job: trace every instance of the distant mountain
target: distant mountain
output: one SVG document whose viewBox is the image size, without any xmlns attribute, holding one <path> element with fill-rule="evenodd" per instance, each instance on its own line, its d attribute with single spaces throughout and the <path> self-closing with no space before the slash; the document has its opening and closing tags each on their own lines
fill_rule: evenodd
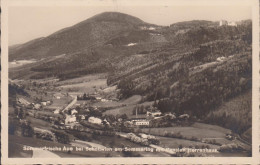
<svg viewBox="0 0 260 165">
<path fill-rule="evenodd" d="M 57 56 L 57 55 L 73 53 L 101 45 L 112 37 L 119 35 L 124 32 L 132 31 L 142 25 L 150 25 L 135 17 L 125 14 L 113 12 L 104 12 L 106 13 L 99 14 L 75 25 L 61 30 L 47 37 L 34 40 L 24 44 L 10 48 L 9 59 L 11 61 L 15 60 L 34 59 L 38 59 L 45 58 L 49 56 Z"/>
<path fill-rule="evenodd" d="M 112 72 L 116 70 L 120 67 L 120 63 L 126 59 L 132 58 L 137 54 L 147 54 L 146 61 L 149 62 L 150 55 L 157 54 L 161 52 L 171 53 L 172 56 L 197 49 L 200 45 L 211 41 L 240 39 L 244 37 L 250 36 L 250 30 L 242 29 L 246 27 L 250 27 L 250 21 L 244 21 L 237 27 L 226 26 L 221 27 L 215 22 L 200 20 L 189 21 L 172 24 L 170 27 L 159 26 L 147 23 L 135 17 L 126 14 L 115 12 L 105 12 L 92 17 L 75 25 L 60 30 L 46 37 L 35 39 L 24 44 L 20 44 L 9 48 L 9 61 L 29 60 L 36 59 L 33 63 L 10 69 L 10 78 L 34 78 L 57 77 L 63 79 L 75 77 L 91 73 Z M 121 74 L 117 74 L 111 78 L 111 82 L 121 78 Z M 127 68 L 125 65 L 122 71 Z M 128 66 L 134 68 L 135 66 Z"/>
</svg>

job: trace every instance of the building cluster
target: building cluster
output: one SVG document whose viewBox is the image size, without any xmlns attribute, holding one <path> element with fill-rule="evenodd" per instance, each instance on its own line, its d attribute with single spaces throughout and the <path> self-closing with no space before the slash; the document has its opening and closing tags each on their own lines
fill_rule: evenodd
<svg viewBox="0 0 260 165">
<path fill-rule="evenodd" d="M 143 26 L 139 28 L 142 30 L 156 30 L 156 28 L 152 26 L 148 27 L 149 26 Z"/>
<path fill-rule="evenodd" d="M 132 127 L 147 127 L 153 125 L 153 123 L 160 123 L 161 120 L 166 119 L 166 120 L 168 119 L 173 120 L 177 119 L 177 116 L 176 118 L 175 114 L 169 112 L 169 113 L 162 114 L 159 110 L 154 110 L 156 111 L 147 111 L 145 116 L 139 117 L 139 119 L 137 114 L 136 117 L 137 118 L 133 118 L 125 122 L 125 126 Z M 189 116 L 188 114 L 184 114 L 179 116 L 178 119 L 185 119 L 185 120 L 189 118 Z"/>
<path fill-rule="evenodd" d="M 230 21 L 222 20 L 219 22 L 219 26 L 237 26 L 237 23 L 234 21 Z"/>
<path fill-rule="evenodd" d="M 20 97 L 21 98 L 17 98 L 17 103 L 25 107 L 33 109 L 38 110 L 43 107 L 46 106 L 48 106 L 52 104 L 52 101 L 48 100 L 48 101 L 37 102 L 39 103 L 30 102 L 24 98 Z"/>
</svg>

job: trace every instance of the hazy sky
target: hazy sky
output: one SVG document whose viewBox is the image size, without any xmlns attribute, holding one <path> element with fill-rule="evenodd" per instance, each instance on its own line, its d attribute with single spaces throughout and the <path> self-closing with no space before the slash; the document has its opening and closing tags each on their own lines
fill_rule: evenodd
<svg viewBox="0 0 260 165">
<path fill-rule="evenodd" d="M 35 38 L 47 36 L 65 27 L 71 26 L 77 23 L 95 15 L 107 11 L 114 11 L 129 14 L 137 17 L 146 22 L 161 25 L 169 25 L 176 22 L 195 20 L 208 20 L 217 21 L 223 19 L 231 21 L 236 21 L 246 19 L 251 19 L 251 7 L 247 6 L 101 6 L 93 6 L 89 7 L 85 6 L 70 6 L 60 7 L 38 6 L 11 6 L 8 11 L 9 17 L 8 23 L 9 35 L 9 45 L 12 45 L 26 42 Z"/>
</svg>

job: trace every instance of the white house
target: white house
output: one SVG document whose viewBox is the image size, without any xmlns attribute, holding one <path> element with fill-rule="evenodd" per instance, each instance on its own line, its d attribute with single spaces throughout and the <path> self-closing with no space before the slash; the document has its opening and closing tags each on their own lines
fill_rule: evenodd
<svg viewBox="0 0 260 165">
<path fill-rule="evenodd" d="M 64 96 L 60 93 L 55 93 L 54 96 L 56 99 L 62 99 L 60 98 Z"/>
<path fill-rule="evenodd" d="M 155 27 L 150 27 L 147 29 L 151 30 L 155 30 Z"/>
<path fill-rule="evenodd" d="M 31 103 L 26 100 L 22 98 L 18 98 L 18 102 L 24 105 L 29 105 Z"/>
<path fill-rule="evenodd" d="M 153 116 L 151 117 L 160 116 L 162 113 L 159 111 L 151 112 L 153 111 L 147 111 L 147 116 Z"/>
<path fill-rule="evenodd" d="M 59 114 L 60 110 L 58 107 L 54 112 L 54 114 Z"/>
<path fill-rule="evenodd" d="M 51 101 L 48 101 L 46 102 L 48 106 L 49 105 L 51 104 Z"/>
<path fill-rule="evenodd" d="M 102 120 L 98 118 L 94 117 L 89 117 L 88 120 L 88 122 L 95 124 L 101 124 L 102 122 Z"/>
<path fill-rule="evenodd" d="M 182 119 L 188 119 L 190 116 L 188 114 L 184 114 L 182 115 L 181 115 L 177 118 Z"/>
<path fill-rule="evenodd" d="M 47 104 L 47 102 L 41 102 L 41 105 L 46 106 Z"/>
<path fill-rule="evenodd" d="M 237 26 L 237 23 L 234 21 L 230 21 L 232 22 L 228 22 L 228 26 Z"/>
<path fill-rule="evenodd" d="M 137 43 L 130 43 L 126 46 L 132 46 L 137 45 Z"/>
<path fill-rule="evenodd" d="M 36 104 L 35 103 L 34 108 L 37 110 L 41 108 L 41 105 L 40 104 Z"/>
<path fill-rule="evenodd" d="M 71 111 L 71 115 L 73 115 L 79 112 L 75 109 L 74 109 L 72 110 Z"/>
<path fill-rule="evenodd" d="M 237 23 L 235 21 L 231 21 L 229 22 L 225 20 L 221 20 L 219 23 L 219 26 L 225 26 L 223 25 L 230 26 L 237 26 Z"/>
<path fill-rule="evenodd" d="M 146 139 L 148 139 L 148 135 L 147 135 L 143 133 L 138 134 L 143 138 Z"/>
<path fill-rule="evenodd" d="M 85 120 L 85 116 L 84 115 L 80 115 L 81 119 L 81 120 Z"/>
<path fill-rule="evenodd" d="M 166 113 L 165 116 L 168 116 L 172 119 L 176 119 L 176 118 L 175 114 L 170 113 Z"/>
<path fill-rule="evenodd" d="M 74 115 L 67 115 L 65 120 L 65 124 L 67 124 L 71 123 L 76 122 L 76 116 Z"/>
<path fill-rule="evenodd" d="M 139 136 L 145 139 L 156 139 L 156 137 L 151 135 L 148 135 L 143 133 L 139 133 Z"/>
<path fill-rule="evenodd" d="M 218 57 L 217 60 L 218 61 L 220 62 L 226 59 L 226 57 Z"/>
<path fill-rule="evenodd" d="M 107 119 L 102 120 L 108 125 L 110 125 L 110 124 L 107 120 Z"/>
<path fill-rule="evenodd" d="M 149 28 L 145 26 L 143 26 L 139 28 L 142 30 L 147 30 Z"/>
<path fill-rule="evenodd" d="M 228 24 L 228 22 L 226 20 L 222 20 L 219 22 L 219 26 L 229 25 Z"/>
</svg>

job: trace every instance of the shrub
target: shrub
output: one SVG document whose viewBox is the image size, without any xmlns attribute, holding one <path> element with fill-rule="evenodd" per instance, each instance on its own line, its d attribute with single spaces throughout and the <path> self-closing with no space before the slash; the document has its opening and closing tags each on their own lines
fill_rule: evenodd
<svg viewBox="0 0 260 165">
<path fill-rule="evenodd" d="M 68 144 L 70 142 L 69 137 L 66 133 L 60 131 L 52 130 L 52 131 L 55 135 L 57 140 L 59 143 Z"/>
</svg>

